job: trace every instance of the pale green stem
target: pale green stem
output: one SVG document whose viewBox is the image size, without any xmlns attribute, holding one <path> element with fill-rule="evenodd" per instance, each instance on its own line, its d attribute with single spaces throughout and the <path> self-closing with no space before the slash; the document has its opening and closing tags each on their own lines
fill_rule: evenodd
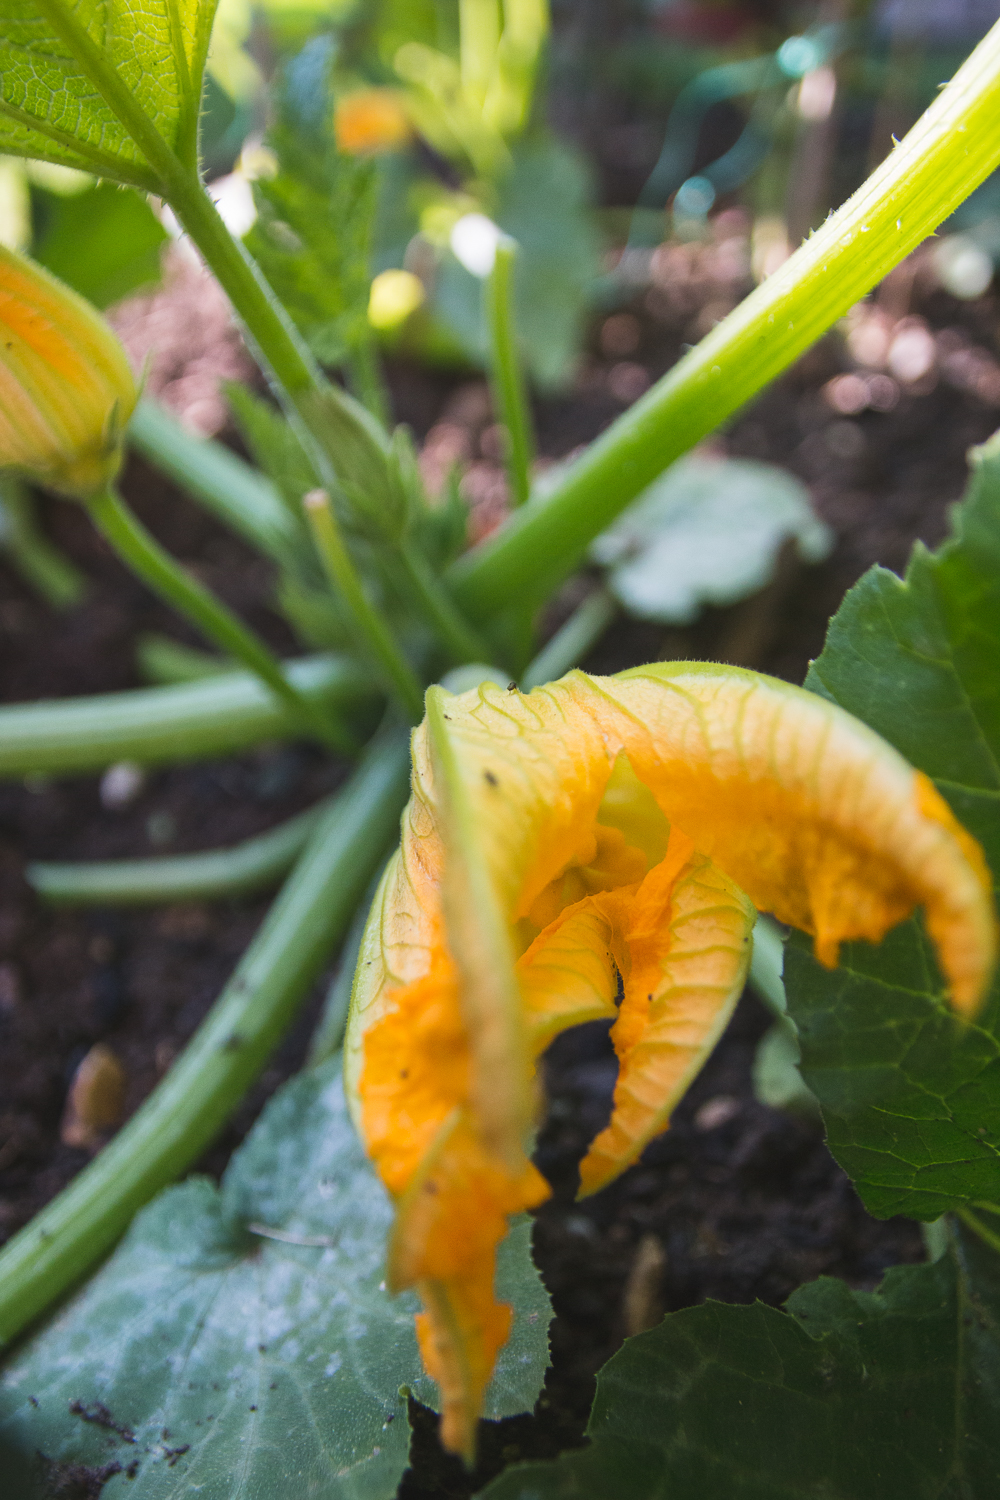
<svg viewBox="0 0 1000 1500">
<path fill-rule="evenodd" d="M 87 579 L 62 552 L 50 543 L 37 524 L 32 498 L 24 486 L 12 478 L 0 485 L 0 546 L 20 574 L 49 605 L 56 609 L 70 608 L 80 601 L 87 589 Z"/>
<path fill-rule="evenodd" d="M 300 732 L 300 717 L 250 673 L 228 671 L 208 679 L 175 686 L 140 689 L 67 699 L 0 706 L 0 780 L 20 779 L 29 775 L 60 776 L 96 771 L 125 760 L 145 765 L 161 765 L 230 756 L 265 741 L 287 740 Z M 338 749 L 354 755 L 371 730 L 379 702 L 377 687 L 357 663 L 344 657 L 315 656 L 286 663 L 284 670 L 299 694 L 318 703 L 338 728 Z"/>
<path fill-rule="evenodd" d="M 33 862 L 25 866 L 24 877 L 40 898 L 53 904 L 83 906 L 135 906 L 241 896 L 271 887 L 287 872 L 303 848 L 327 805 L 323 802 L 267 832 L 231 848 L 158 858 L 78 862 Z"/>
<path fill-rule="evenodd" d="M 146 530 L 112 488 L 88 500 L 87 508 L 96 526 L 126 565 L 166 602 L 181 613 L 221 649 L 259 677 L 300 718 L 304 732 L 310 732 L 322 742 L 336 747 L 341 733 L 320 706 L 301 695 L 285 675 L 280 664 L 263 642 L 208 590 L 177 563 Z"/>
<path fill-rule="evenodd" d="M 492 385 L 495 410 L 506 431 L 507 444 L 506 461 L 512 503 L 518 507 L 528 500 L 531 486 L 531 466 L 533 458 L 532 424 L 517 343 L 513 302 L 513 276 L 518 248 L 515 241 L 504 235 L 497 245 L 494 267 L 484 286 L 485 301 L 490 338 Z"/>
<path fill-rule="evenodd" d="M 10 1340 L 83 1276 L 115 1243 L 139 1208 L 198 1159 L 249 1088 L 294 1015 L 299 1002 L 345 930 L 376 864 L 393 838 L 407 793 L 409 760 L 406 737 L 398 732 L 379 739 L 317 826 L 301 858 L 220 997 L 170 1071 L 108 1146 L 0 1252 L 0 1343 Z"/>
<path fill-rule="evenodd" d="M 418 678 L 399 650 L 382 618 L 368 600 L 351 561 L 328 496 L 324 490 L 316 490 L 304 497 L 303 505 L 321 561 L 333 586 L 345 600 L 359 629 L 359 643 L 374 656 L 390 689 L 394 692 L 413 723 L 418 723 L 423 715 L 423 690 Z"/>
<path fill-rule="evenodd" d="M 791 363 L 940 224 L 1000 163 L 1000 22 L 979 45 L 913 129 L 855 195 L 785 263 L 574 462 L 554 491 L 517 510 L 496 533 L 457 561 L 449 571 L 457 605 L 477 621 L 509 609 L 519 597 L 538 598 L 556 586 L 581 560 L 590 542 L 670 463 L 713 430 Z"/>
</svg>

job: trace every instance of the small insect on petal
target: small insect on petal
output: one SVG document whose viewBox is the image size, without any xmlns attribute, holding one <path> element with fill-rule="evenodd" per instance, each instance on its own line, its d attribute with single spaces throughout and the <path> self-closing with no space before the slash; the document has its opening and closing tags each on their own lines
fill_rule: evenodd
<svg viewBox="0 0 1000 1500">
<path fill-rule="evenodd" d="M 137 389 L 124 351 L 112 331 L 91 306 L 69 288 L 28 259 L 0 245 L 0 469 L 13 468 L 44 485 L 75 498 L 85 499 L 102 489 L 113 479 L 121 463 L 123 433 L 137 401 Z"/>
</svg>

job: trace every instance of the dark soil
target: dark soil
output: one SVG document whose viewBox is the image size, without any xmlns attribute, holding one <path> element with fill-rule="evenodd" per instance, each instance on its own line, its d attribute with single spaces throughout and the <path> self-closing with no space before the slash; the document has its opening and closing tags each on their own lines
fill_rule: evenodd
<svg viewBox="0 0 1000 1500">
<path fill-rule="evenodd" d="M 480 1467 L 472 1477 L 439 1452 L 430 1415 L 416 1409 L 413 1464 L 399 1492 L 408 1499 L 468 1496 L 508 1461 L 552 1454 L 581 1441 L 596 1372 L 630 1328 L 709 1297 L 780 1304 L 800 1282 L 827 1273 L 872 1288 L 888 1265 L 923 1255 L 916 1225 L 871 1220 L 825 1148 L 819 1126 L 768 1109 L 753 1099 L 749 1064 L 767 1017 L 748 996 L 715 1054 L 678 1111 L 671 1129 L 618 1184 L 581 1206 L 574 1203 L 576 1161 L 607 1116 L 615 1068 L 606 1033 L 593 1026 L 562 1038 L 546 1060 L 550 1108 L 537 1159 L 555 1188 L 537 1220 L 536 1255 L 555 1304 L 552 1369 L 536 1415 L 485 1426 Z M 88 1155 L 59 1142 L 68 1080 L 88 1047 L 102 1040 L 120 1057 L 127 1075 L 127 1113 L 137 1107 L 201 1020 L 261 918 L 264 902 L 174 907 L 142 913 L 54 913 L 35 902 L 21 875 L 28 858 L 97 858 L 232 844 L 279 822 L 335 786 L 345 771 L 307 746 L 272 746 L 237 760 L 151 773 L 133 803 L 113 812 L 101 807 L 98 777 L 0 788 L 0 1240 L 10 1235 L 72 1178 Z M 936 371 L 900 392 L 892 410 L 843 415 L 822 394 L 827 381 L 853 365 L 838 334 L 832 335 L 735 422 L 723 445 L 730 453 L 781 462 L 803 477 L 840 540 L 827 563 L 806 571 L 789 559 L 766 594 L 679 631 L 622 621 L 586 663 L 602 672 L 662 656 L 736 660 L 799 682 L 844 591 L 873 561 L 901 569 L 914 538 L 936 544 L 965 482 L 965 450 L 995 428 L 998 408 Z M 137 686 L 133 644 L 143 631 L 159 630 L 198 644 L 115 563 L 78 509 L 47 501 L 46 528 L 93 580 L 86 602 L 66 615 L 54 615 L 0 564 L 0 700 L 13 701 Z M 538 408 L 542 451 L 557 457 L 589 439 L 698 335 L 710 306 L 719 317 L 744 288 L 703 278 L 684 301 L 644 291 L 598 331 L 577 390 Z M 285 653 L 295 648 L 286 628 L 268 607 L 268 566 L 137 463 L 127 475 L 127 490 L 156 533 Z M 497 455 L 479 388 L 402 368 L 393 375 L 398 412 L 422 436 L 443 424 L 465 426 L 468 455 L 487 483 Z M 919 316 L 932 331 L 951 330 L 946 345 L 996 354 L 996 307 L 992 295 L 964 305 L 912 277 L 892 317 Z M 301 1065 L 321 985 L 258 1084 L 199 1168 L 217 1174 L 271 1091 Z M 572 587 L 552 609 L 553 622 L 573 604 Z M 64 1493 L 81 1493 L 76 1476 L 65 1476 Z"/>
</svg>

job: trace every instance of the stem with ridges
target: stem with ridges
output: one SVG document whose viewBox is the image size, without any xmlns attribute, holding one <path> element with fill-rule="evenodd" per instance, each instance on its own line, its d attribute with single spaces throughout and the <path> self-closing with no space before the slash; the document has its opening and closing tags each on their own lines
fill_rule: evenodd
<svg viewBox="0 0 1000 1500">
<path fill-rule="evenodd" d="M 1000 100 L 1000 23 L 995 25 L 913 129 L 855 195 L 783 265 L 574 462 L 554 491 L 518 510 L 497 532 L 454 564 L 450 571 L 456 603 L 476 621 L 510 608 L 516 597 L 549 591 L 576 567 L 590 542 L 670 463 L 710 432 L 791 363 L 943 221 L 1000 163 L 1000 131 L 995 127 Z"/>
<path fill-rule="evenodd" d="M 271 691 L 300 716 L 304 731 L 313 733 L 322 743 L 335 745 L 341 736 L 320 707 L 299 693 L 283 672 L 280 664 L 267 647 L 214 595 L 177 564 L 135 517 L 116 492 L 110 488 L 88 500 L 87 508 L 95 525 L 126 565 L 166 602 L 181 613 L 221 649 L 259 677 Z"/>
<path fill-rule="evenodd" d="M 408 789 L 408 750 L 405 736 L 397 731 L 377 738 L 362 764 L 320 822 L 303 855 L 215 1005 L 170 1071 L 108 1146 L 0 1252 L 0 1343 L 11 1339 L 75 1283 L 113 1246 L 141 1205 L 195 1162 L 249 1088 L 295 1013 L 297 1005 L 345 929 L 377 863 L 395 834 Z"/>
</svg>

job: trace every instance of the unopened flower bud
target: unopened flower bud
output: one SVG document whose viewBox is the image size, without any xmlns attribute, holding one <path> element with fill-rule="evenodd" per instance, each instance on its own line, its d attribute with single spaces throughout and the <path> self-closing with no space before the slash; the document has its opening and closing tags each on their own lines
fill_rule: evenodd
<svg viewBox="0 0 1000 1500">
<path fill-rule="evenodd" d="M 11 468 L 58 492 L 84 500 L 106 487 L 121 465 L 123 433 L 139 394 L 125 352 L 109 326 L 85 300 L 30 260 L 0 245 L 0 469 Z"/>
</svg>

